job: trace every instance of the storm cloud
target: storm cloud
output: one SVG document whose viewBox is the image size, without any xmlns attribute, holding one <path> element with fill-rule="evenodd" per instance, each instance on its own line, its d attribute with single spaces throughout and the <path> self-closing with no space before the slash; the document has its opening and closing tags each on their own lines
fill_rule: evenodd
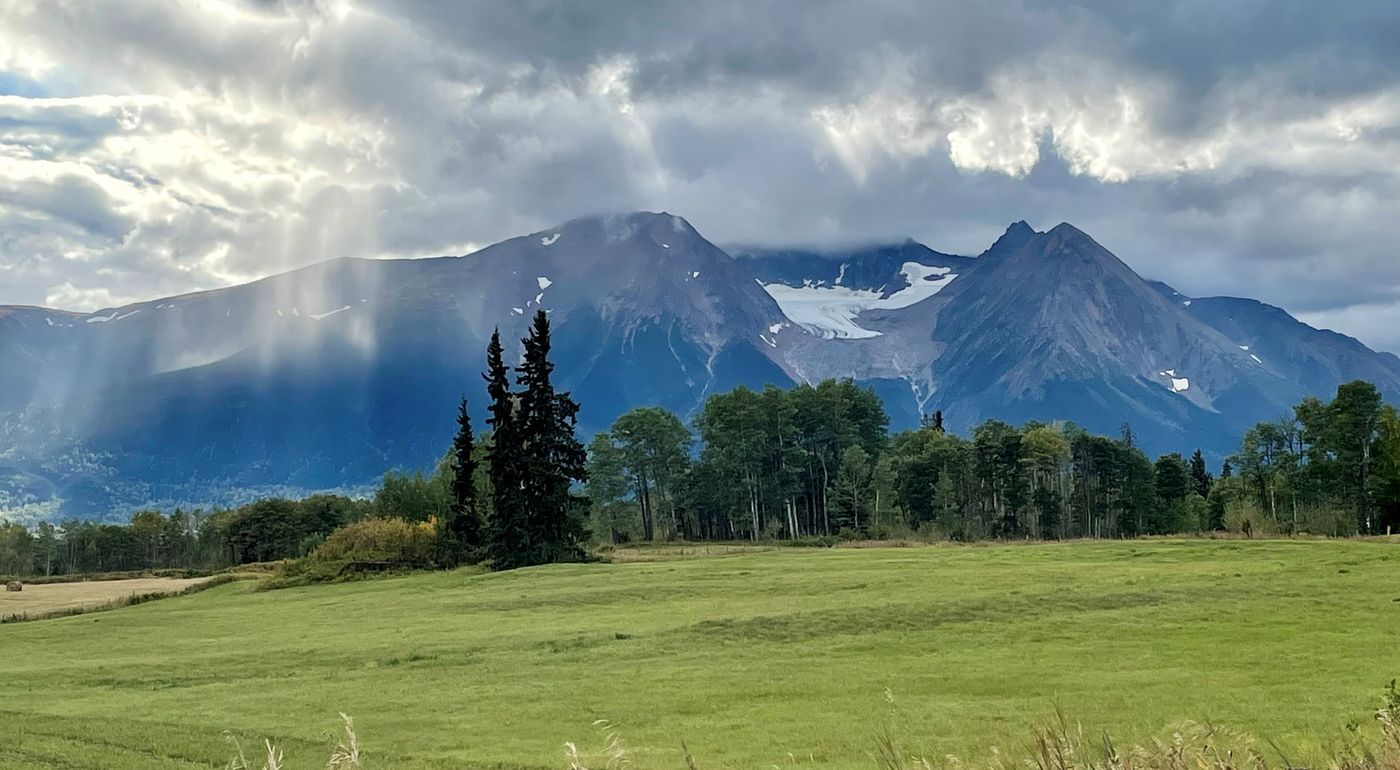
<svg viewBox="0 0 1400 770">
<path fill-rule="evenodd" d="M 1400 256 L 1394 232 L 1400 194 L 1400 5 L 1383 2 L 939 2 L 469 2 L 442 0 L 322 0 L 305 2 L 0 0 L 0 301 L 84 309 L 239 282 L 332 257 L 452 255 L 582 214 L 637 209 L 679 212 L 716 243 L 827 245 L 912 236 L 939 250 L 976 254 L 1015 219 L 1043 229 L 1068 220 L 1088 232 L 1142 273 L 1192 295 L 1229 294 L 1259 298 L 1384 349 L 1400 350 Z"/>
</svg>

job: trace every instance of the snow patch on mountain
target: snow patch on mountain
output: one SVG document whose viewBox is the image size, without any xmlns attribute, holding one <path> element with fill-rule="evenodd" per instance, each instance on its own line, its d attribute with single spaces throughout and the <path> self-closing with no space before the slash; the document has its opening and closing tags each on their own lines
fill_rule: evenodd
<svg viewBox="0 0 1400 770">
<path fill-rule="evenodd" d="M 776 301 L 786 316 L 811 333 L 825 339 L 840 338 L 857 339 L 881 336 L 880 332 L 865 328 L 857 323 L 858 317 L 867 310 L 894 310 L 909 307 L 935 295 L 957 277 L 950 268 L 924 265 L 916 262 L 905 262 L 900 270 L 910 285 L 886 298 L 878 291 L 857 289 L 841 286 L 827 286 L 806 281 L 800 288 L 778 283 L 760 283 L 768 294 Z M 837 283 L 845 276 L 843 269 Z"/>
<path fill-rule="evenodd" d="M 340 308 L 321 313 L 314 314 L 310 314 L 310 318 L 318 321 L 341 312 L 346 311 L 351 309 L 351 306 L 347 305 Z"/>
<path fill-rule="evenodd" d="M 1190 386 L 1190 380 L 1186 377 L 1178 377 L 1175 369 L 1168 369 L 1160 372 L 1158 375 L 1169 379 L 1171 388 L 1173 392 L 1180 393 L 1189 390 Z"/>
<path fill-rule="evenodd" d="M 555 233 L 549 236 L 541 238 L 541 244 L 546 247 L 552 245 L 559 240 L 561 233 Z"/>
</svg>

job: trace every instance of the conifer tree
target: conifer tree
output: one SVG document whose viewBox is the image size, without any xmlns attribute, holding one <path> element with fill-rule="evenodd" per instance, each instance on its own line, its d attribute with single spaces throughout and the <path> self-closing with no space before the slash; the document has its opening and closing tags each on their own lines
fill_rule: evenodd
<svg viewBox="0 0 1400 770">
<path fill-rule="evenodd" d="M 1213 483 L 1213 479 L 1206 466 L 1201 450 L 1197 448 L 1191 458 L 1189 467 L 1192 480 L 1193 491 L 1203 499 L 1209 498 L 1210 490 Z"/>
<path fill-rule="evenodd" d="M 448 517 L 444 524 L 444 538 L 448 560 L 453 563 L 466 563 L 479 559 L 483 540 L 482 521 L 477 504 L 475 478 L 478 463 L 474 455 L 474 437 L 466 397 L 460 401 L 458 419 L 458 430 L 452 446 L 450 464 L 451 474 L 451 498 Z"/>
<path fill-rule="evenodd" d="M 549 360 L 551 342 L 548 316 L 542 309 L 535 314 L 528 337 L 523 340 L 524 353 L 521 365 L 517 369 L 517 382 L 521 389 L 518 429 L 523 456 L 522 497 L 525 512 L 523 523 L 528 534 L 527 547 L 522 555 L 524 563 L 533 564 L 578 559 L 582 554 L 579 502 L 570 492 L 572 482 L 586 480 L 586 451 L 575 435 L 578 406 L 567 393 L 557 393 L 552 382 L 553 365 Z"/>
<path fill-rule="evenodd" d="M 488 530 L 487 552 L 496 569 L 506 569 L 530 563 L 526 558 L 527 545 L 530 541 L 524 519 L 526 510 L 522 492 L 522 484 L 524 473 L 521 440 L 517 422 L 515 395 L 511 389 L 510 372 L 505 363 L 498 329 L 491 337 L 487 352 L 487 370 L 484 374 L 490 401 L 488 424 L 492 430 L 492 438 L 487 456 L 488 476 L 491 483 L 492 503 L 492 516 Z"/>
</svg>

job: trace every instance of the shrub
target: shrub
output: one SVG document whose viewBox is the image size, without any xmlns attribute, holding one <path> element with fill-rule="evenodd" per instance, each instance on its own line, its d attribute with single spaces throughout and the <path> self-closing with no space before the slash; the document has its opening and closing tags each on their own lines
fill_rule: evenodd
<svg viewBox="0 0 1400 770">
<path fill-rule="evenodd" d="M 1306 533 L 1333 536 L 1354 536 L 1357 532 L 1357 521 L 1354 511 L 1333 505 L 1318 505 L 1300 506 L 1298 514 L 1298 531 Z"/>
<path fill-rule="evenodd" d="M 1250 537 L 1256 537 L 1271 534 L 1276 530 L 1273 523 L 1259 507 L 1247 501 L 1236 500 L 1231 502 L 1227 505 L 1224 524 L 1229 532 L 1242 533 Z"/>
<path fill-rule="evenodd" d="M 432 521 L 412 523 L 399 519 L 370 518 L 341 527 L 330 534 L 311 554 L 312 559 L 325 561 L 384 562 L 405 565 L 426 566 L 431 564 L 437 547 L 436 523 Z"/>
</svg>

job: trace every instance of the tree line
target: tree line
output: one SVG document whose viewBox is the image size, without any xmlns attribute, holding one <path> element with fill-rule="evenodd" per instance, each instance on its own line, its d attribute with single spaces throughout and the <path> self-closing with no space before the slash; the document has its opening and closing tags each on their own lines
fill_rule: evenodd
<svg viewBox="0 0 1400 770">
<path fill-rule="evenodd" d="M 966 540 L 990 538 L 1113 538 L 1226 530 L 1341 535 L 1386 533 L 1400 522 L 1400 418 L 1371 384 L 1358 381 L 1341 386 L 1332 402 L 1307 398 L 1286 419 L 1253 427 L 1215 475 L 1200 452 L 1166 454 L 1152 460 L 1140 449 L 1126 423 L 1118 437 L 1096 436 L 1070 423 L 1033 422 L 1017 427 L 995 420 L 985 421 L 964 438 L 944 431 L 942 413 L 931 414 L 920 428 L 889 435 L 884 407 L 874 393 L 845 380 L 789 388 L 738 389 L 710 397 L 689 426 L 666 410 L 650 407 L 629 411 L 589 443 L 589 483 L 594 537 L 614 543 L 632 540 L 927 536 Z"/>
<path fill-rule="evenodd" d="M 53 574 L 167 568 L 211 568 L 308 556 L 336 532 L 363 521 L 395 520 L 432 526 L 434 565 L 486 562 L 505 568 L 580 558 L 589 539 L 599 543 L 682 540 L 922 537 L 964 540 L 1106 538 L 1232 530 L 1244 533 L 1379 534 L 1400 525 L 1400 416 L 1368 382 L 1345 383 L 1331 401 L 1306 398 L 1287 417 L 1248 429 L 1237 451 L 1213 474 L 1200 451 L 1149 458 L 1138 446 L 1128 425 L 1115 437 L 1096 436 L 1068 423 L 985 421 L 964 438 L 944 431 L 941 412 L 930 415 L 918 429 L 891 434 L 882 401 L 871 391 L 844 380 L 757 391 L 743 387 L 709 397 L 690 423 L 657 406 L 625 412 L 583 447 L 574 436 L 578 405 L 552 386 L 548 319 L 535 316 L 519 365 L 509 368 L 498 333 L 487 349 L 488 430 L 475 435 L 465 401 L 460 404 L 454 443 L 432 473 L 387 473 L 375 496 L 364 501 L 324 494 L 300 500 L 264 500 L 230 510 L 135 514 L 127 526 L 72 521 L 29 529 L 0 523 L 0 574 Z"/>
<path fill-rule="evenodd" d="M 1276 421 L 1259 423 L 1244 434 L 1239 451 L 1230 458 L 1235 473 L 1220 489 L 1221 506 L 1227 501 L 1240 527 L 1285 532 L 1309 531 L 1324 534 L 1388 534 L 1400 526 L 1400 414 L 1394 406 L 1385 404 L 1375 386 L 1360 380 L 1342 385 L 1329 403 L 1313 397 L 1306 398 L 1289 414 Z"/>
</svg>

